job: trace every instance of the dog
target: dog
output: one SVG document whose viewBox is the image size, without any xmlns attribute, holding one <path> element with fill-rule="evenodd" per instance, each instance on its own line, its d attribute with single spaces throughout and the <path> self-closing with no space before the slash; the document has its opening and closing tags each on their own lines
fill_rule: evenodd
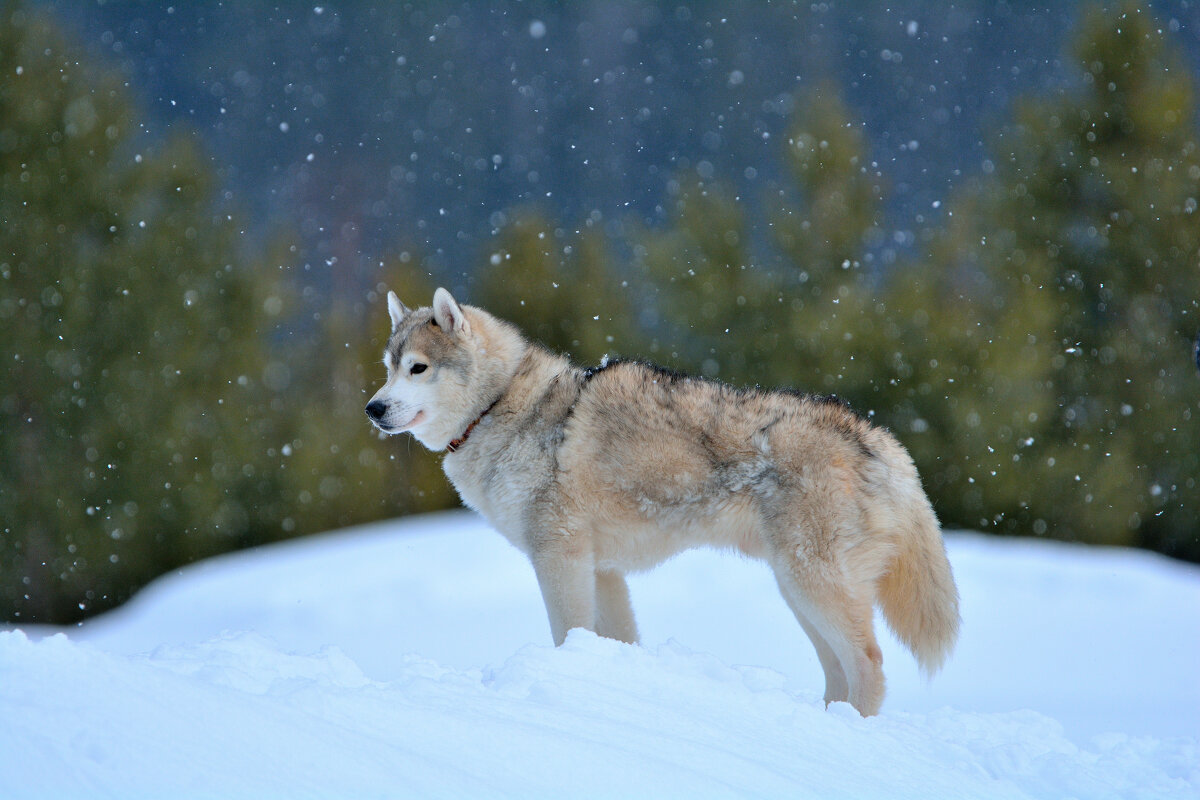
<svg viewBox="0 0 1200 800">
<path fill-rule="evenodd" d="M 825 702 L 848 701 L 864 716 L 878 713 L 886 687 L 872 618 L 875 604 L 927 675 L 937 672 L 952 649 L 959 629 L 958 594 L 938 524 L 909 454 L 887 430 L 871 425 L 839 400 L 795 392 L 737 388 L 635 361 L 609 360 L 585 369 L 523 337 L 516 327 L 437 289 L 430 307 L 409 309 L 390 291 L 386 297 L 392 327 L 384 355 L 387 379 L 365 408 L 371 422 L 386 434 L 409 432 L 429 450 L 446 452 L 442 467 L 463 500 L 529 558 L 535 571 L 556 646 L 577 626 L 630 644 L 639 641 L 625 575 L 654 567 L 676 553 L 698 546 L 732 549 L 769 563 L 783 597 L 815 648 L 825 675 Z"/>
</svg>

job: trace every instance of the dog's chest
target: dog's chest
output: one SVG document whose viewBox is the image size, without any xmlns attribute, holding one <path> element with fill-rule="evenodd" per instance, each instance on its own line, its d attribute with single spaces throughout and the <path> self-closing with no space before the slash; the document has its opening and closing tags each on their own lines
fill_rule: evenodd
<svg viewBox="0 0 1200 800">
<path fill-rule="evenodd" d="M 483 515 L 492 526 L 522 551 L 528 552 L 525 535 L 531 509 L 553 478 L 552 462 L 540 448 L 532 447 L 526 443 L 510 441 L 507 447 L 484 437 L 477 443 L 474 438 L 462 452 L 446 456 L 443 462 L 444 471 L 465 504 Z"/>
</svg>

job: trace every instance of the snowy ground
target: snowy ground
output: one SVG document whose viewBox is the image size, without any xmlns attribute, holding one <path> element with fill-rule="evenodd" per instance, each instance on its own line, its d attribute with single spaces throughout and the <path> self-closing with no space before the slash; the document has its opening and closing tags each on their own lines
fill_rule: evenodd
<svg viewBox="0 0 1200 800">
<path fill-rule="evenodd" d="M 948 547 L 963 597 L 964 635 L 946 670 L 929 684 L 919 679 L 912 659 L 881 630 L 890 693 L 880 716 L 864 720 L 843 703 L 824 710 L 820 667 L 763 566 L 731 556 L 696 551 L 630 582 L 645 646 L 635 648 L 574 631 L 563 648 L 553 649 L 532 571 L 519 554 L 465 511 L 373 526 L 212 560 L 159 581 L 122 609 L 59 636 L 46 629 L 0 632 L 0 798 L 521 796 L 958 797 L 1200 797 L 1200 569 L 1139 552 L 951 534 Z"/>
</svg>

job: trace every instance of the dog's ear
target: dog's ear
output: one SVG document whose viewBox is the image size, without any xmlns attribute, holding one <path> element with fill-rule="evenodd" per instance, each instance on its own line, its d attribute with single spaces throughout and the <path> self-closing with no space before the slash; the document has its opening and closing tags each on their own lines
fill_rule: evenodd
<svg viewBox="0 0 1200 800">
<path fill-rule="evenodd" d="M 434 294 L 433 305 L 434 319 L 437 325 L 449 332 L 461 334 L 465 334 L 470 332 L 469 324 L 461 308 L 448 291 L 443 288 L 438 288 Z"/>
<path fill-rule="evenodd" d="M 392 330 L 394 331 L 398 328 L 405 316 L 409 314 L 410 310 L 401 302 L 395 292 L 389 291 L 387 297 L 387 301 L 388 309 L 392 324 Z"/>
</svg>

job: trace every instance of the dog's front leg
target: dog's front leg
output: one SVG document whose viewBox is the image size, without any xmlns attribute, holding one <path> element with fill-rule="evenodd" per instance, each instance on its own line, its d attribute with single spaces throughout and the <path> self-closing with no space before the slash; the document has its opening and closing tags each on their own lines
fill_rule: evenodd
<svg viewBox="0 0 1200 800">
<path fill-rule="evenodd" d="M 584 550 L 568 539 L 559 539 L 549 546 L 541 548 L 532 554 L 532 561 L 546 608 L 555 645 L 561 645 L 565 640 L 568 631 L 573 628 L 583 628 L 594 631 L 596 614 L 596 580 L 591 549 Z"/>
<path fill-rule="evenodd" d="M 596 572 L 596 633 L 602 636 L 633 644 L 638 643 L 638 633 L 630 601 L 629 591 L 624 575 L 614 571 L 601 570 Z"/>
</svg>

